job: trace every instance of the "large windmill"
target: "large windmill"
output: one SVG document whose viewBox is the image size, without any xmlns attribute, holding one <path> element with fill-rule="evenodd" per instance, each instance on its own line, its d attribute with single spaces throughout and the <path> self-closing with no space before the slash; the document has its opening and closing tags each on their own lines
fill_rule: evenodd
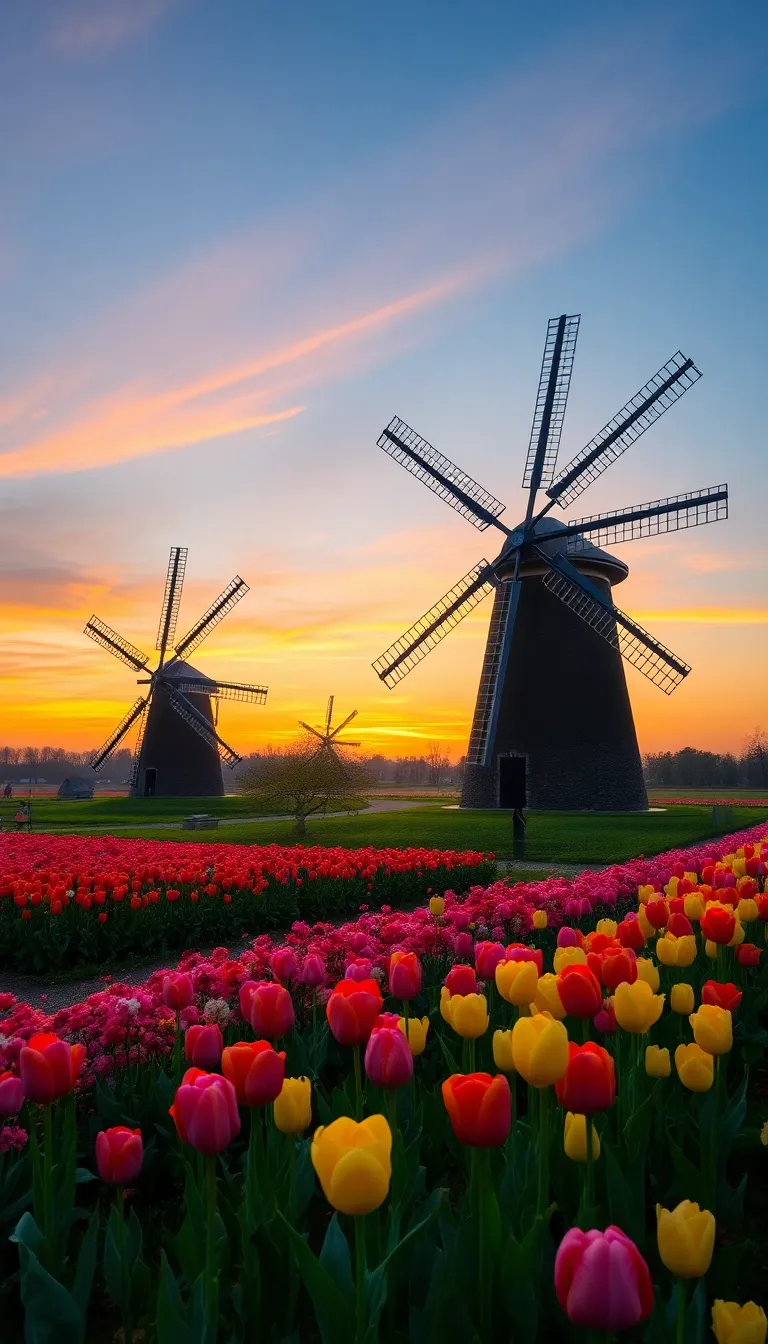
<svg viewBox="0 0 768 1344">
<path fill-rule="evenodd" d="M 499 520 L 505 506 L 398 418 L 393 419 L 378 440 L 379 446 L 482 531 L 492 526 L 503 534 L 503 547 L 494 561 L 482 560 L 372 665 L 391 689 L 492 590 L 495 596 L 466 761 L 462 806 L 637 810 L 648 807 L 622 656 L 669 695 L 691 668 L 612 603 L 611 588 L 629 574 L 626 564 L 598 547 L 727 518 L 728 490 L 723 485 L 566 522 L 549 516 L 554 507 L 567 507 L 701 377 L 694 363 L 678 351 L 557 476 L 555 472 L 580 317 L 564 315 L 549 321 L 523 481 L 529 496 L 524 520 L 510 530 Z"/>
<path fill-rule="evenodd" d="M 327 706 L 324 730 L 313 727 L 304 721 L 299 721 L 302 728 L 319 740 L 320 744 L 316 749 L 317 753 L 323 753 L 328 757 L 337 760 L 336 752 L 338 748 L 348 747 L 352 748 L 361 746 L 360 742 L 353 742 L 339 739 L 339 735 L 343 730 L 357 715 L 358 711 L 354 709 L 336 728 L 332 728 L 332 722 L 334 702 L 334 696 L 330 695 Z"/>
<path fill-rule="evenodd" d="M 218 735 L 211 701 L 229 699 L 264 704 L 267 694 L 267 687 L 215 680 L 202 674 L 185 660 L 249 590 L 242 578 L 236 576 L 178 644 L 174 642 L 188 549 L 172 546 L 156 643 L 159 656 L 155 670 L 148 668 L 150 658 L 95 616 L 89 620 L 84 633 L 140 675 L 138 685 L 147 686 L 90 763 L 98 771 L 138 721 L 138 730 L 130 779 L 132 796 L 221 796 L 224 791 L 220 761 L 233 768 L 242 758 Z M 165 661 L 170 647 L 173 654 Z"/>
</svg>

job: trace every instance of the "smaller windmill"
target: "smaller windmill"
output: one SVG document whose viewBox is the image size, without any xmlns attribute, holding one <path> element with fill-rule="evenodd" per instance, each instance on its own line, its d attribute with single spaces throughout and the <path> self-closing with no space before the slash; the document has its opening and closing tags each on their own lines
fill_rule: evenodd
<svg viewBox="0 0 768 1344">
<path fill-rule="evenodd" d="M 213 679 L 201 673 L 185 660 L 250 589 L 240 576 L 235 576 L 214 602 L 178 643 L 174 643 L 188 548 L 172 546 L 156 642 L 159 658 L 155 670 L 149 668 L 149 657 L 94 615 L 87 624 L 84 633 L 140 675 L 137 684 L 148 688 L 132 706 L 91 761 L 92 768 L 98 772 L 137 722 L 138 728 L 130 778 L 132 796 L 221 796 L 224 791 L 221 770 L 221 760 L 233 769 L 242 759 L 216 732 L 219 699 L 265 704 L 267 687 Z M 173 655 L 166 661 L 168 647 L 173 648 Z"/>
<path fill-rule="evenodd" d="M 332 694 L 328 700 L 324 731 L 314 728 L 304 721 L 299 721 L 302 728 L 319 740 L 320 745 L 316 750 L 316 754 L 324 753 L 331 760 L 338 761 L 337 750 L 340 747 L 358 748 L 362 743 L 345 740 L 340 740 L 338 736 L 343 730 L 356 716 L 358 711 L 354 710 L 334 729 L 332 723 L 334 698 Z"/>
</svg>

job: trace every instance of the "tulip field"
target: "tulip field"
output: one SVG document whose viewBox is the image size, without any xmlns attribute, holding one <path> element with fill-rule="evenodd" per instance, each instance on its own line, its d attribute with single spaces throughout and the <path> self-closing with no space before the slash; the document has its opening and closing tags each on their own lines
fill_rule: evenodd
<svg viewBox="0 0 768 1344">
<path fill-rule="evenodd" d="M 0 1339 L 35 1344 L 156 1344 L 430 1344 L 439 1338 L 493 1344 L 626 1339 L 629 1344 L 764 1344 L 766 1337 L 768 1114 L 765 1049 L 768 828 L 764 827 L 565 880 L 490 881 L 479 854 L 421 853 L 398 867 L 393 852 L 321 853 L 339 872 L 321 872 L 319 855 L 250 851 L 250 868 L 232 847 L 154 845 L 150 842 L 18 836 L 2 852 L 0 916 L 5 957 L 18 936 L 87 937 L 91 924 L 190 910 L 281 899 L 299 912 L 285 938 L 270 935 L 270 914 L 242 953 L 190 951 L 138 987 L 115 983 L 52 1016 L 0 992 Z M 356 910 L 349 922 L 317 922 L 314 882 L 337 894 L 334 916 Z"/>
</svg>

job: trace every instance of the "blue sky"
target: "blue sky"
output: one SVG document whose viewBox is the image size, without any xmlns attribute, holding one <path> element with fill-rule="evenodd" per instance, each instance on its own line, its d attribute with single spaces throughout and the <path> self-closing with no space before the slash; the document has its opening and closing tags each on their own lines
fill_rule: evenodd
<svg viewBox="0 0 768 1344">
<path fill-rule="evenodd" d="M 732 502 L 729 522 L 622 548 L 632 572 L 616 598 L 695 668 L 670 702 L 629 671 L 641 745 L 735 746 L 767 714 L 768 592 L 764 519 L 764 350 L 768 16 L 763 5 L 443 4 L 215 4 L 210 0 L 63 0 L 5 8 L 0 20 L 1 175 L 0 283 L 5 319 L 0 337 L 0 671 L 9 740 L 90 744 L 105 735 L 134 692 L 129 680 L 80 635 L 93 609 L 141 645 L 153 633 L 169 545 L 190 545 L 185 609 L 190 621 L 237 569 L 253 590 L 199 658 L 204 669 L 271 682 L 269 709 L 228 713 L 239 748 L 282 739 L 331 691 L 359 707 L 366 743 L 402 752 L 438 738 L 457 756 L 466 737 L 489 611 L 482 607 L 393 695 L 377 683 L 369 662 L 481 556 L 485 540 L 374 448 L 380 429 L 396 411 L 516 511 L 547 317 L 564 310 L 583 314 L 560 462 L 566 462 L 678 347 L 704 370 L 698 385 L 578 502 L 583 514 L 729 480 Z"/>
</svg>

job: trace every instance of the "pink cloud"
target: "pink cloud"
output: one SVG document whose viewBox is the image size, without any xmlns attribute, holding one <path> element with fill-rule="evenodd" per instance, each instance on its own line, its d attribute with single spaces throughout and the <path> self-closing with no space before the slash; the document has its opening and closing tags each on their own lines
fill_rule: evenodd
<svg viewBox="0 0 768 1344">
<path fill-rule="evenodd" d="M 88 55 L 111 51 L 137 38 L 160 22 L 176 4 L 178 0 L 93 0 L 81 4 L 59 19 L 51 34 L 51 41 L 54 48 L 67 54 Z"/>
</svg>

